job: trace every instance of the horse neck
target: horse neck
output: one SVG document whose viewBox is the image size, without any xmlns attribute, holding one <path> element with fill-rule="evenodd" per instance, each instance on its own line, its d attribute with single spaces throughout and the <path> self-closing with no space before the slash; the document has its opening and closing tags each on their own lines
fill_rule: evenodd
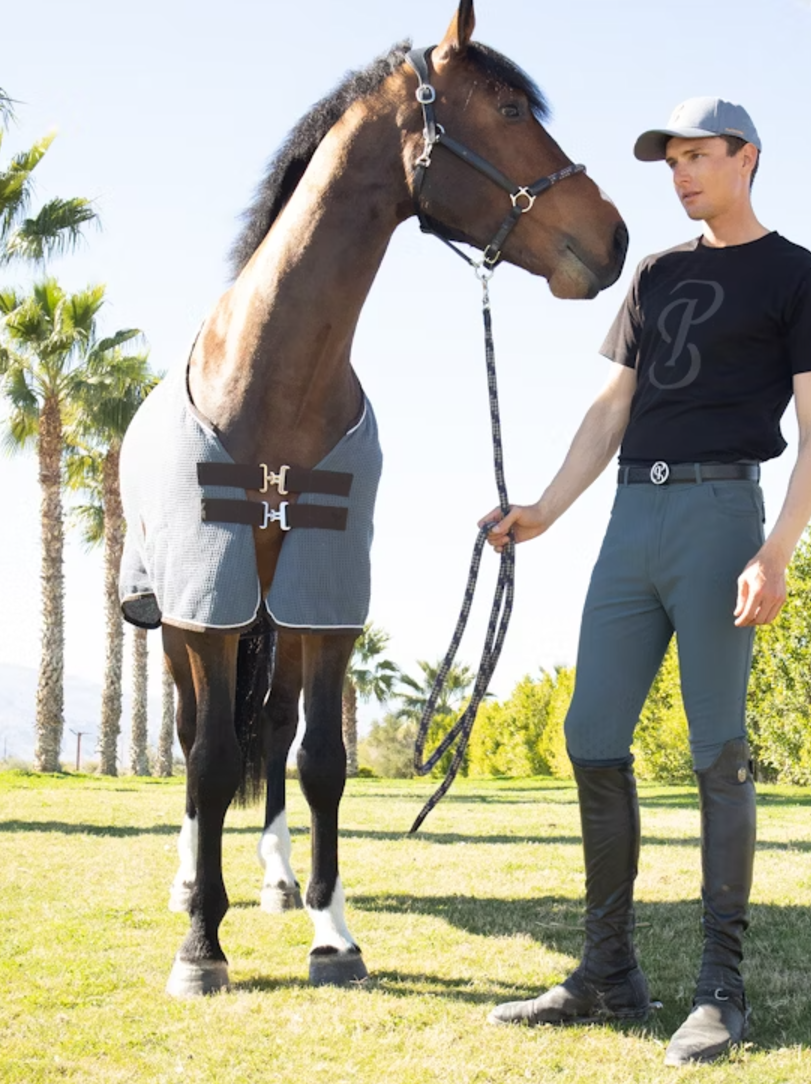
<svg viewBox="0 0 811 1084">
<path fill-rule="evenodd" d="M 400 135 L 392 116 L 352 107 L 322 142 L 286 207 L 232 288 L 220 300 L 199 339 L 190 370 L 190 387 L 195 404 L 219 427 L 232 454 L 250 451 L 250 433 L 272 431 L 283 436 L 316 431 L 312 449 L 331 447 L 359 412 L 361 392 L 350 366 L 350 349 L 357 321 L 394 229 L 412 210 L 404 176 Z"/>
</svg>

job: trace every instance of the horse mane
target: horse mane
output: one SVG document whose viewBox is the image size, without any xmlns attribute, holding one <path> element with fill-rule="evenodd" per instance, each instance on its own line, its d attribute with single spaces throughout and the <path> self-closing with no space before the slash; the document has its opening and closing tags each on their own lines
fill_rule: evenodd
<svg viewBox="0 0 811 1084">
<path fill-rule="evenodd" d="M 303 176 L 317 148 L 330 130 L 354 102 L 374 92 L 404 62 L 411 45 L 410 40 L 403 40 L 362 70 L 349 72 L 335 89 L 314 105 L 290 132 L 282 145 L 268 163 L 265 174 L 257 187 L 253 201 L 242 215 L 243 228 L 229 253 L 233 277 L 237 277 L 262 242 Z M 547 119 L 550 113 L 549 105 L 540 89 L 524 71 L 507 58 L 481 43 L 470 43 L 465 56 L 495 86 L 506 86 L 525 92 L 534 115 L 541 121 Z"/>
</svg>

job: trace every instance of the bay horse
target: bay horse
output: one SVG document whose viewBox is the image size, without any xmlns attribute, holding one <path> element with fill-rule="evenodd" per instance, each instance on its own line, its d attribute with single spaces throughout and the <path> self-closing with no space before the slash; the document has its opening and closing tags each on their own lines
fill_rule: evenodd
<svg viewBox="0 0 811 1084">
<path fill-rule="evenodd" d="M 474 0 L 461 0 L 442 41 L 423 55 L 422 75 L 405 42 L 346 80 L 299 122 L 268 169 L 234 250 L 235 279 L 206 320 L 192 350 L 186 374 L 190 402 L 236 464 L 289 464 L 313 469 L 357 423 L 366 402 L 349 357 L 358 318 L 395 228 L 415 214 L 436 233 L 484 249 L 488 265 L 505 260 L 546 279 L 556 298 L 593 298 L 621 275 L 628 233 L 618 211 L 580 167 L 575 167 L 542 126 L 548 110 L 540 91 L 519 67 L 490 48 L 473 42 Z M 310 982 L 346 984 L 367 975 L 360 949 L 347 927 L 338 861 L 338 812 L 347 770 L 341 725 L 341 688 L 359 626 L 331 632 L 278 628 L 269 692 L 266 633 L 240 642 L 240 632 L 192 628 L 163 615 L 164 650 L 178 691 L 177 726 L 187 765 L 187 803 L 172 902 L 190 912 L 190 929 L 176 956 L 166 990 L 181 997 L 228 988 L 227 962 L 217 933 L 229 905 L 220 864 L 224 816 L 237 791 L 263 767 L 266 777 L 266 820 L 258 851 L 266 872 L 262 904 L 271 911 L 299 904 L 299 888 L 290 865 L 290 839 L 285 816 L 285 765 L 296 730 L 302 689 L 306 726 L 297 761 L 300 784 L 311 811 L 312 871 L 303 901 L 316 929 L 310 959 Z M 268 595 L 286 535 L 273 520 L 281 515 L 279 494 L 267 494 L 262 522 L 252 519 L 260 601 Z M 502 191 L 505 176 L 549 181 L 508 193 Z M 427 104 L 436 112 L 438 139 L 428 139 Z M 249 501 L 262 501 L 257 483 L 244 485 Z M 444 134 L 456 141 L 454 154 L 442 149 Z M 136 530 L 138 511 L 126 512 L 130 531 Z M 139 464 L 122 466 L 122 485 Z M 514 219 L 509 236 L 501 229 L 506 214 Z"/>
</svg>

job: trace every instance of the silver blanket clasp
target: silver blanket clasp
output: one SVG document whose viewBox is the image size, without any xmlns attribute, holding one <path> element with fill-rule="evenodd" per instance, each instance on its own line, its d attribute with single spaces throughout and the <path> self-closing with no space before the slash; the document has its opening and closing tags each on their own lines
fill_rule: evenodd
<svg viewBox="0 0 811 1084">
<path fill-rule="evenodd" d="M 272 522 L 278 522 L 282 531 L 289 531 L 290 527 L 287 516 L 287 511 L 289 502 L 285 501 L 281 502 L 278 510 L 275 510 L 270 507 L 267 501 L 262 501 L 264 512 L 264 519 L 259 528 L 266 529 Z M 287 467 L 283 467 L 281 471 L 286 471 Z M 279 492 L 287 492 L 280 489 Z"/>
<path fill-rule="evenodd" d="M 261 493 L 266 493 L 270 487 L 276 486 L 278 491 L 279 495 L 288 495 L 287 482 L 287 474 L 290 469 L 289 465 L 285 465 L 281 466 L 278 473 L 271 472 L 265 463 L 258 464 L 263 472 L 263 484 L 260 490 Z"/>
</svg>

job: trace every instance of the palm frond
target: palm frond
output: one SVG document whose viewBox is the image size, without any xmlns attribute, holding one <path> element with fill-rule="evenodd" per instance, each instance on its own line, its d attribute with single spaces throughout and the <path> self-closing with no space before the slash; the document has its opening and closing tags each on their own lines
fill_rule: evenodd
<svg viewBox="0 0 811 1084">
<path fill-rule="evenodd" d="M 88 353 L 87 361 L 89 367 L 105 363 L 105 355 L 126 343 L 137 339 L 143 341 L 143 332 L 139 329 L 123 329 L 115 332 L 112 336 L 99 340 Z"/>
<path fill-rule="evenodd" d="M 2 443 L 6 454 L 13 454 L 29 447 L 35 443 L 38 435 L 39 403 L 28 382 L 28 373 L 20 366 L 14 366 L 5 375 L 2 390 L 11 407 Z"/>
<path fill-rule="evenodd" d="M 11 288 L 0 290 L 0 314 L 6 315 L 14 311 L 20 305 L 22 298 Z"/>
<path fill-rule="evenodd" d="M 100 451 L 84 446 L 67 444 L 65 458 L 65 475 L 67 487 L 75 491 L 86 491 L 93 494 L 97 502 L 101 504 L 104 458 Z"/>
<path fill-rule="evenodd" d="M 84 544 L 88 550 L 102 544 L 104 540 L 104 512 L 101 504 L 91 503 L 89 504 L 71 506 L 68 512 L 68 526 L 79 530 Z"/>
<path fill-rule="evenodd" d="M 12 100 L 4 90 L 0 87 L 0 125 L 7 127 L 9 123 L 15 119 L 15 115 L 13 106 L 14 104 Z"/>
<path fill-rule="evenodd" d="M 80 198 L 66 199 L 56 198 L 43 206 L 35 217 L 26 219 L 9 236 L 6 242 L 4 260 L 8 261 L 15 258 L 41 262 L 50 257 L 62 255 L 74 250 L 82 236 L 82 229 L 87 223 L 99 221 L 97 214 L 88 200 Z"/>
</svg>

